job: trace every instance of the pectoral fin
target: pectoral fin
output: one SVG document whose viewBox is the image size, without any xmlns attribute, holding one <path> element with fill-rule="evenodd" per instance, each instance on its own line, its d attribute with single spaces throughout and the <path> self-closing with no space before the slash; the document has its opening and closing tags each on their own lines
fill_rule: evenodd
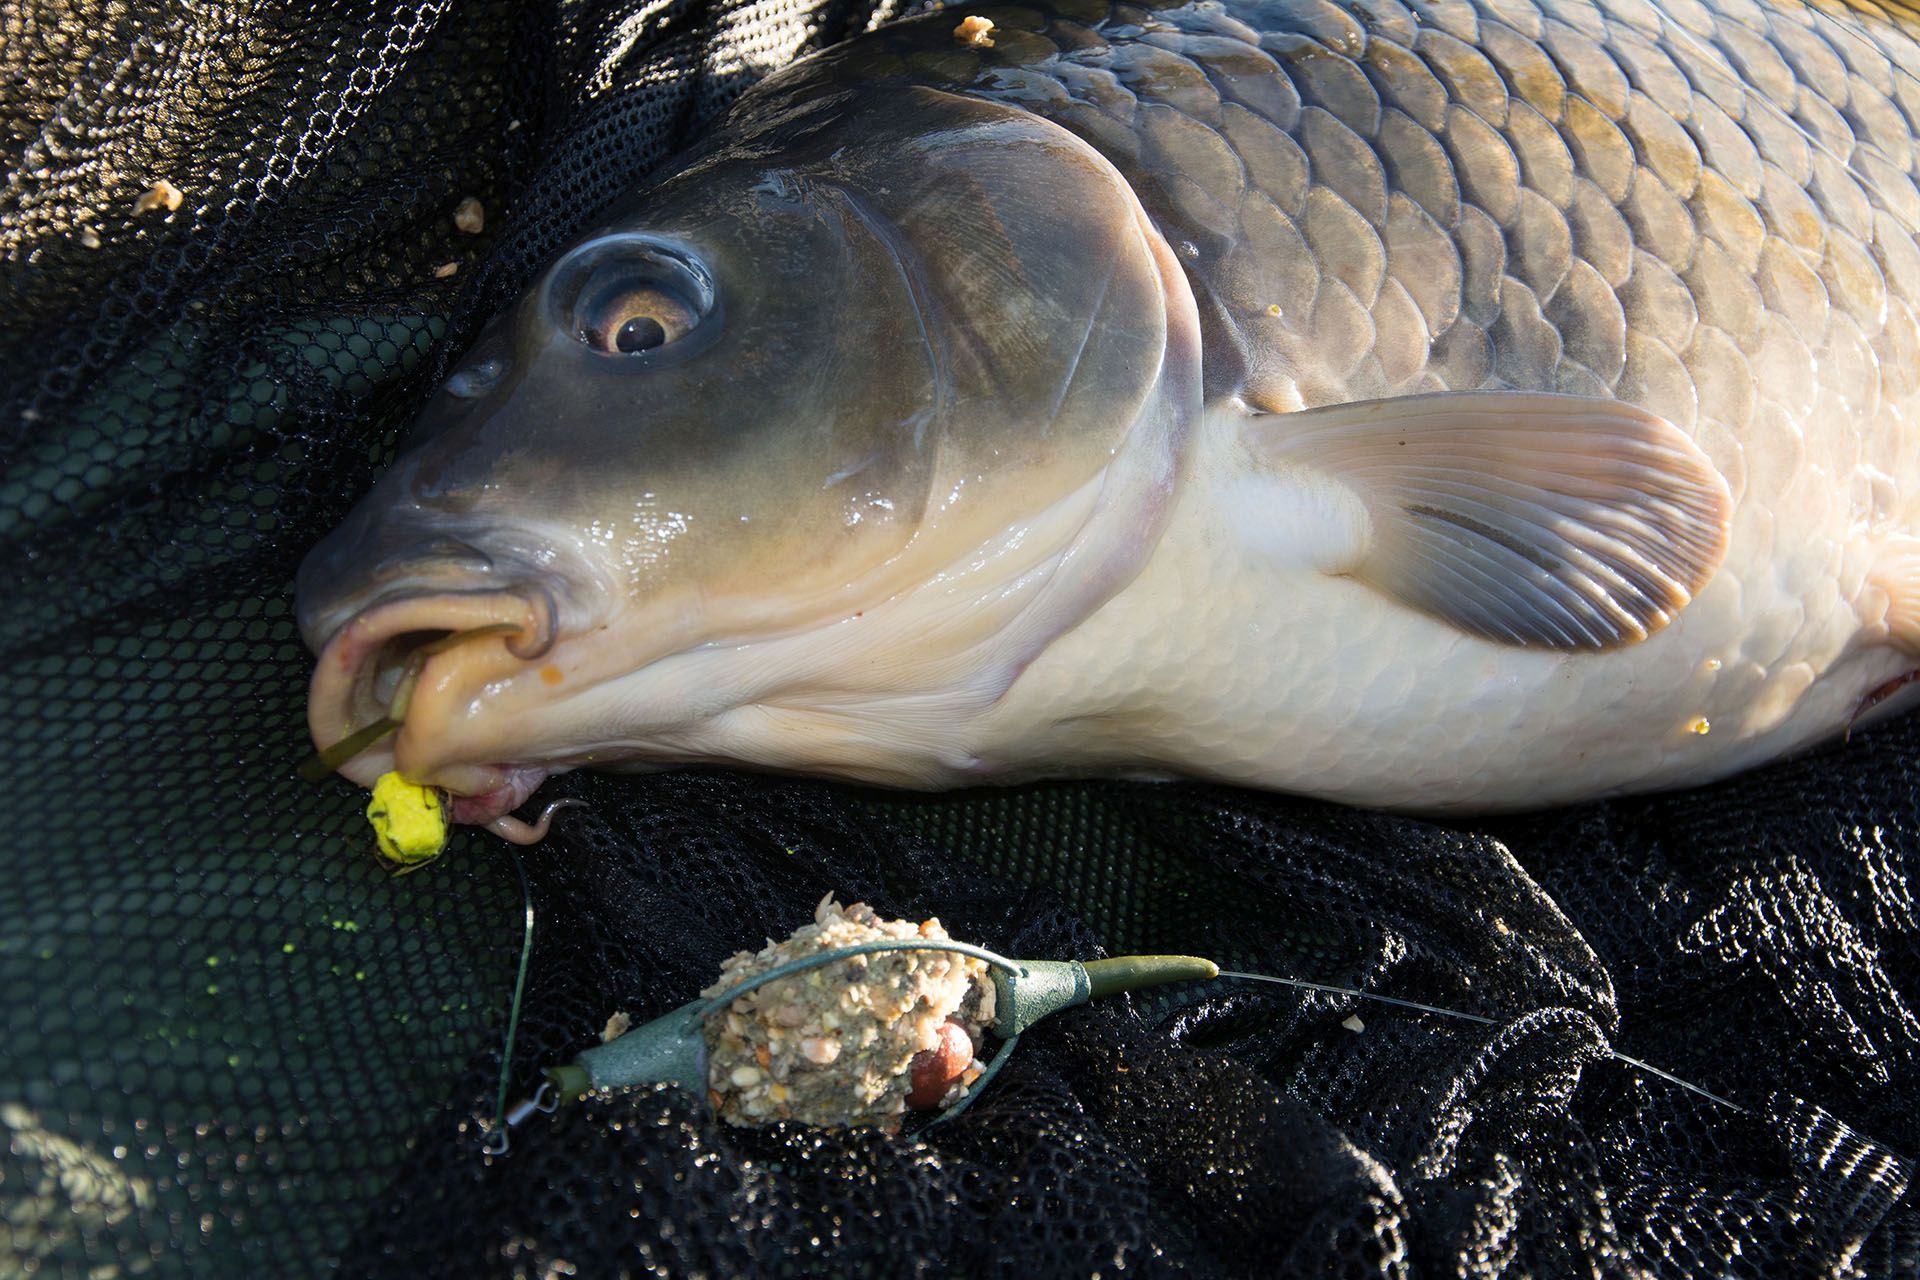
<svg viewBox="0 0 1920 1280">
<path fill-rule="evenodd" d="M 1503 643 L 1571 650 L 1600 650 L 1638 642 L 1669 623 L 1713 574 L 1726 553 L 1731 499 L 1723 478 L 1691 439 L 1663 419 L 1618 401 L 1526 392 L 1461 392 L 1347 404 L 1261 418 L 1257 443 L 1276 463 L 1309 468 L 1350 489 L 1366 510 L 1367 528 L 1351 560 L 1340 571 L 1476 636 Z"/>
<path fill-rule="evenodd" d="M 1920 655 L 1920 538 L 1899 534 L 1888 538 L 1876 548 L 1872 565 L 1867 577 L 1868 585 L 1878 589 L 1884 600 L 1884 611 L 1881 617 L 1889 642 L 1910 655 Z"/>
</svg>

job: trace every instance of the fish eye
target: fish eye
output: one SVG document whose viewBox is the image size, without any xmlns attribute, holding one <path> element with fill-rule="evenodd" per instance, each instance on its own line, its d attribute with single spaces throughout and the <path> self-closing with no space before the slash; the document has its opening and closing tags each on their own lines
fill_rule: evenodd
<svg viewBox="0 0 1920 1280">
<path fill-rule="evenodd" d="M 642 356 L 705 346 L 717 319 L 717 303 L 712 277 L 698 259 L 677 247 L 646 236 L 616 234 L 590 240 L 565 257 L 556 268 L 549 296 L 559 319 L 578 341 L 598 352 L 615 356 Z M 703 341 L 687 342 L 698 333 Z"/>
<path fill-rule="evenodd" d="M 576 331 L 581 340 L 601 351 L 613 354 L 633 354 L 653 350 L 681 338 L 697 324 L 699 317 L 693 306 L 672 287 L 653 282 L 628 285 L 617 281 L 597 294 L 584 295 L 576 312 Z"/>
</svg>

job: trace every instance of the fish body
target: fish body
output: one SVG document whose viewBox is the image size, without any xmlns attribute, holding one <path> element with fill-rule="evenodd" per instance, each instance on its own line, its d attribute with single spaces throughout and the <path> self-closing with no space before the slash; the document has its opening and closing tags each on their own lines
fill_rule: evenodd
<svg viewBox="0 0 1920 1280">
<path fill-rule="evenodd" d="M 488 331 L 428 410 L 400 462 L 301 571 L 300 621 L 319 658 L 309 718 L 327 743 L 382 715 L 417 637 L 506 622 L 522 631 L 436 654 L 419 668 L 399 734 L 346 767 L 363 782 L 390 767 L 453 790 L 461 819 L 491 822 L 556 769 L 722 762 L 918 787 L 1077 774 L 1190 775 L 1426 812 L 1519 808 L 1709 780 L 1833 735 L 1920 659 L 1920 15 L 1899 5 L 1208 1 L 1153 7 L 1088 2 L 951 11 L 890 26 L 798 64 L 752 89 L 705 144 L 581 239 Z"/>
</svg>

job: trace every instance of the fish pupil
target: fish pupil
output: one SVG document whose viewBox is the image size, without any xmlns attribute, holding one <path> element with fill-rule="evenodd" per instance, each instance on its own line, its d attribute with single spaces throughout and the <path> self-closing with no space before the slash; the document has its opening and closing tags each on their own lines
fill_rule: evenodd
<svg viewBox="0 0 1920 1280">
<path fill-rule="evenodd" d="M 619 352 L 632 353 L 654 349 L 664 344 L 667 339 L 666 329 L 659 321 L 651 317 L 642 316 L 630 319 L 621 325 L 615 336 L 615 347 Z"/>
</svg>

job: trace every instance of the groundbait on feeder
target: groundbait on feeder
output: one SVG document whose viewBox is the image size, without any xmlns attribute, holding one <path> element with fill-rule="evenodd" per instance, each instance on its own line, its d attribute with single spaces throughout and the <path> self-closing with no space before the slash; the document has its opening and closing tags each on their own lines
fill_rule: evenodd
<svg viewBox="0 0 1920 1280">
<path fill-rule="evenodd" d="M 1210 959 L 1180 955 L 1125 956 L 1091 961 L 1017 960 L 947 936 L 936 919 L 917 924 L 882 919 L 862 902 L 842 908 L 830 893 L 816 908 L 815 920 L 784 941 L 729 958 L 718 981 L 689 1003 L 587 1050 L 572 1062 L 548 1069 L 534 1096 L 501 1108 L 483 1148 L 490 1156 L 507 1153 L 511 1129 L 591 1093 L 651 1084 L 673 1084 L 705 1099 L 723 1121 L 749 1125 L 791 1120 L 826 1127 L 863 1126 L 897 1129 L 906 1111 L 937 1112 L 935 1124 L 962 1112 L 1005 1065 L 1024 1033 L 1044 1018 L 1101 996 L 1181 982 L 1229 978 L 1369 999 L 1421 1012 L 1491 1024 L 1495 1019 L 1338 986 L 1222 969 Z M 1611 1056 L 1738 1112 L 1736 1104 L 1634 1058 L 1611 1052 Z M 1000 1042 L 990 1062 L 974 1059 L 985 1032 Z"/>
</svg>

